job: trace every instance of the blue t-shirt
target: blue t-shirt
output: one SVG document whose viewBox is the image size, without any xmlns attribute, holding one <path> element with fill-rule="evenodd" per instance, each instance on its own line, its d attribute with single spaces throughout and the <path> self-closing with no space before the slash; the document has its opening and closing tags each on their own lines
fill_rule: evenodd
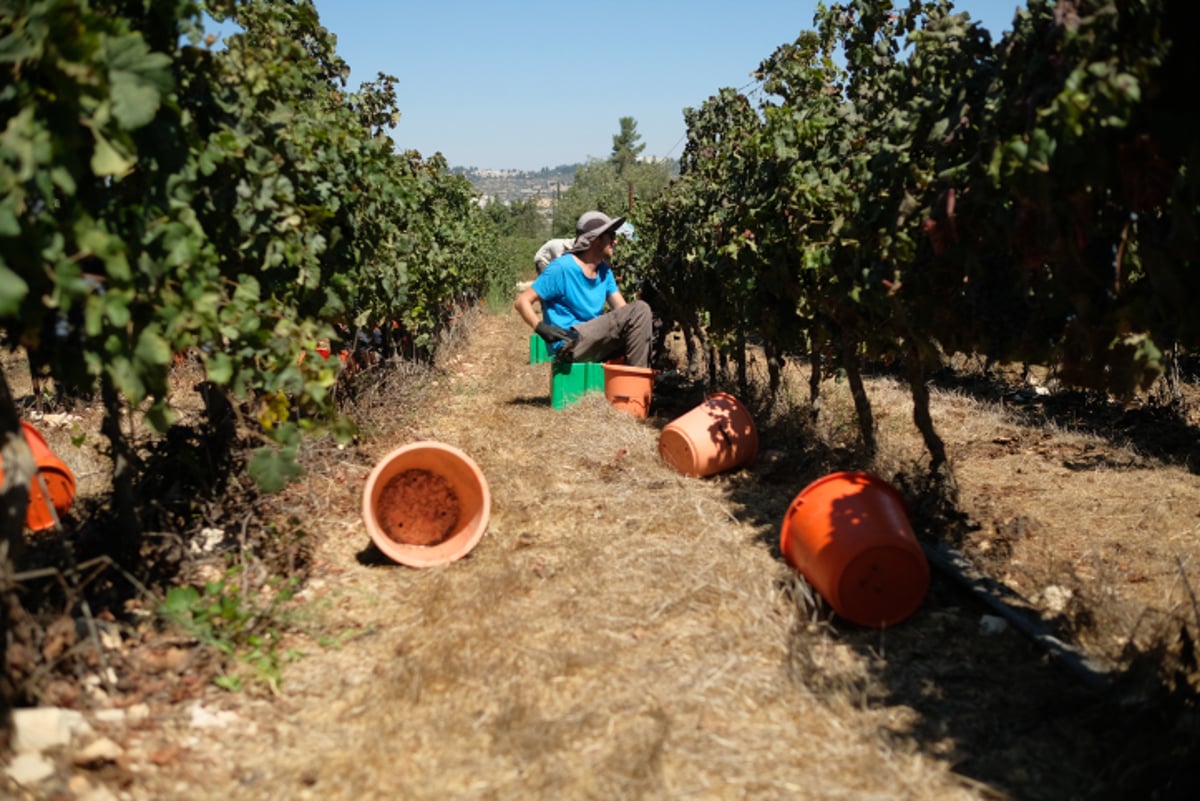
<svg viewBox="0 0 1200 801">
<path fill-rule="evenodd" d="M 602 261 L 594 279 L 585 276 L 582 268 L 572 254 L 567 253 L 553 260 L 531 286 L 540 298 L 544 319 L 547 323 L 567 329 L 600 316 L 609 295 L 616 293 L 618 289 L 609 264 Z"/>
</svg>

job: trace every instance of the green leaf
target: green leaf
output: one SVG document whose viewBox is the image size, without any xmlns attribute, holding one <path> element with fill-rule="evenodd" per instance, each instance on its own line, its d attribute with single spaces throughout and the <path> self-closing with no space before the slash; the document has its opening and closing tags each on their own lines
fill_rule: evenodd
<svg viewBox="0 0 1200 801">
<path fill-rule="evenodd" d="M 165 340 L 155 330 L 148 328 L 141 332 L 135 351 L 135 358 L 144 363 L 159 366 L 164 366 L 170 363 L 172 355 L 170 348 Z"/>
<path fill-rule="evenodd" d="M 239 276 L 239 282 L 235 290 L 234 297 L 234 301 L 238 303 L 252 305 L 257 304 L 260 299 L 261 288 L 257 279 L 250 275 L 243 274 Z"/>
<path fill-rule="evenodd" d="M 133 130 L 148 124 L 157 112 L 160 102 L 160 97 L 156 89 L 125 73 L 117 73 L 112 77 L 113 115 L 126 130 Z"/>
<path fill-rule="evenodd" d="M 296 460 L 297 447 L 274 448 L 265 446 L 255 450 L 248 463 L 247 470 L 265 493 L 272 493 L 281 490 L 292 480 L 300 476 L 303 472 Z"/>
<path fill-rule="evenodd" d="M 0 39 L 0 63 L 19 63 L 28 59 L 34 55 L 34 48 L 28 38 L 17 33 L 12 33 Z"/>
<path fill-rule="evenodd" d="M 139 373 L 127 357 L 123 355 L 115 355 L 109 359 L 108 371 L 116 388 L 133 403 L 139 403 L 146 397 L 146 388 Z"/>
<path fill-rule="evenodd" d="M 217 384 L 223 386 L 228 384 L 232 378 L 233 374 L 233 363 L 229 356 L 223 352 L 218 352 L 209 356 L 206 362 L 206 370 L 208 378 Z"/>
<path fill-rule="evenodd" d="M 148 423 L 155 431 L 162 432 L 167 431 L 177 418 L 176 413 L 165 403 L 160 401 L 153 404 L 146 412 L 146 418 Z"/>
<path fill-rule="evenodd" d="M 110 69 L 111 93 L 113 101 L 112 112 L 119 124 L 126 130 L 134 130 L 147 124 L 153 119 L 159 108 L 162 96 L 171 89 L 170 59 L 166 54 L 152 52 L 139 33 L 106 39 L 107 57 Z"/>
<path fill-rule="evenodd" d="M 1028 150 L 1029 160 L 1037 169 L 1046 170 L 1056 148 L 1056 143 L 1050 137 L 1046 130 L 1042 128 L 1036 128 L 1032 131 Z"/>
<path fill-rule="evenodd" d="M 110 176 L 121 178 L 128 174 L 136 162 L 136 158 L 122 155 L 99 131 L 93 127 L 92 131 L 95 142 L 95 146 L 90 163 L 93 173 L 98 177 L 105 177 Z"/>
<path fill-rule="evenodd" d="M 65 195 L 75 195 L 77 187 L 75 179 L 70 170 L 62 166 L 51 168 L 50 174 L 53 182 Z"/>
<path fill-rule="evenodd" d="M 175 617 L 182 617 L 190 614 L 191 610 L 200 599 L 200 593 L 193 587 L 174 587 L 168 591 L 161 608 L 165 614 Z"/>
<path fill-rule="evenodd" d="M 9 237 L 15 237 L 19 236 L 21 231 L 19 222 L 13 208 L 16 204 L 12 200 L 12 194 L 4 202 L 0 202 L 0 236 Z"/>
<path fill-rule="evenodd" d="M 943 118 L 938 120 L 932 127 L 929 134 L 928 142 L 935 143 L 943 139 L 950 127 L 951 120 L 947 118 Z"/>
<path fill-rule="evenodd" d="M 1113 87 L 1118 91 L 1125 101 L 1131 103 L 1138 103 L 1141 99 L 1141 90 L 1140 85 L 1136 77 L 1127 73 L 1119 73 L 1112 81 Z"/>
<path fill-rule="evenodd" d="M 29 290 L 28 284 L 18 275 L 4 265 L 0 263 L 0 317 L 8 317 L 15 316 L 18 312 L 21 304 Z"/>
<path fill-rule="evenodd" d="M 75 229 L 80 249 L 95 255 L 104 261 L 105 271 L 110 279 L 116 281 L 128 281 L 132 276 L 127 256 L 126 245 L 120 237 L 109 233 L 89 217 L 78 220 Z"/>
<path fill-rule="evenodd" d="M 217 677 L 213 680 L 216 685 L 221 688 L 231 692 L 238 692 L 242 689 L 243 684 L 240 678 L 234 675 L 226 674 Z"/>
<path fill-rule="evenodd" d="M 105 315 L 114 328 L 122 329 L 131 321 L 131 312 L 129 308 L 129 298 L 125 293 L 109 292 L 104 297 L 104 311 Z"/>
</svg>

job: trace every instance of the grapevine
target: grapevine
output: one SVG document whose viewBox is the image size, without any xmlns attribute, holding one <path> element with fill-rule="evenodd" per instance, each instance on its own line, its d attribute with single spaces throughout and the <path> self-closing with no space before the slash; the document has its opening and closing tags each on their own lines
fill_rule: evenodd
<svg viewBox="0 0 1200 801">
<path fill-rule="evenodd" d="M 759 342 L 770 357 L 807 359 L 812 366 L 814 396 L 821 372 L 842 371 L 850 380 L 865 446 L 874 447 L 873 416 L 857 375 L 865 362 L 902 362 L 913 393 L 917 423 L 937 469 L 947 459 L 929 414 L 926 378 L 952 354 L 968 352 L 990 360 L 1049 365 L 1062 383 L 1124 396 L 1147 390 L 1164 371 L 1171 351 L 1197 347 L 1196 322 L 1180 303 L 1195 290 L 1196 143 L 1178 132 L 1187 104 L 1181 76 L 1196 68 L 1192 49 L 1172 38 L 1197 16 L 1189 4 L 1173 0 L 1147 0 L 1118 4 L 1092 0 L 1031 0 L 999 42 L 947 0 L 899 2 L 859 0 L 819 9 L 814 26 L 760 64 L 757 107 L 747 96 L 726 88 L 686 114 L 688 141 L 678 182 L 645 213 L 657 235 L 634 254 L 639 275 L 671 297 L 673 318 L 704 322 L 711 343 L 744 365 L 744 337 Z"/>
</svg>

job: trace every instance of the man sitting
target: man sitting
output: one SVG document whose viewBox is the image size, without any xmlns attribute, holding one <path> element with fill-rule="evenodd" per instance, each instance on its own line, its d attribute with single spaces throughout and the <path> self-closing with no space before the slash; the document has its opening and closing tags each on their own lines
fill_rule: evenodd
<svg viewBox="0 0 1200 801">
<path fill-rule="evenodd" d="M 524 320 L 544 339 L 556 358 L 582 362 L 598 362 L 620 357 L 630 366 L 649 367 L 653 324 L 651 308 L 643 301 L 626 302 L 617 285 L 610 264 L 618 231 L 626 221 L 623 217 L 613 219 L 598 211 L 588 211 L 578 219 L 574 243 L 567 252 L 550 262 L 530 287 L 519 294 L 513 306 Z M 532 305 L 539 301 L 544 315 L 540 321 Z"/>
</svg>

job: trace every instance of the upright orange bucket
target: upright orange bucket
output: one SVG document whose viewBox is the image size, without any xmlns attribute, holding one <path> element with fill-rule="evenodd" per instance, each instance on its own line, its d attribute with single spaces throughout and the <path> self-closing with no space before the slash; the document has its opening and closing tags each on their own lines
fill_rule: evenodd
<svg viewBox="0 0 1200 801">
<path fill-rule="evenodd" d="M 638 418 L 645 418 L 648 414 L 652 398 L 653 381 L 657 371 L 651 368 L 636 367 L 620 363 L 604 363 L 604 378 L 605 396 L 613 406 Z"/>
<path fill-rule="evenodd" d="M 788 563 L 802 574 L 841 617 L 859 625 L 875 627 L 895 625 L 916 611 L 927 593 L 930 577 L 929 565 L 911 527 L 904 499 L 890 484 L 867 472 L 836 472 L 811 483 L 796 496 L 784 517 L 779 546 Z"/>
<path fill-rule="evenodd" d="M 685 475 L 702 477 L 728 470 L 753 461 L 758 454 L 758 436 L 754 420 L 745 407 L 734 397 L 726 393 L 715 393 L 699 405 L 667 425 L 659 437 L 659 452 L 664 461 Z"/>
<path fill-rule="evenodd" d="M 372 468 L 363 491 L 362 514 L 370 537 L 379 550 L 396 562 L 412 567 L 425 568 L 445 564 L 467 555 L 481 539 L 489 524 L 491 501 L 489 486 L 480 468 L 466 453 L 452 446 L 432 441 L 421 441 L 400 447 L 385 456 Z"/>
<path fill-rule="evenodd" d="M 70 469 L 54 454 L 41 434 L 29 423 L 21 421 L 26 442 L 33 456 L 37 472 L 30 486 L 26 520 L 26 525 L 34 532 L 54 527 L 57 515 L 65 514 L 72 504 L 76 491 L 76 480 Z M 0 482 L 4 481 L 3 465 L 0 463 Z"/>
</svg>

